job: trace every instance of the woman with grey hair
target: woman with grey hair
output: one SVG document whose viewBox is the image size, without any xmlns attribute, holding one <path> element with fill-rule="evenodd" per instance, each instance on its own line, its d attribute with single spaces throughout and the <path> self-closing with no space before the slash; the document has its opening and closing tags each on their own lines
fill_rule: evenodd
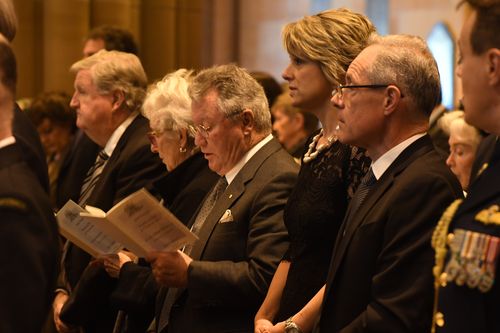
<svg viewBox="0 0 500 333">
<path fill-rule="evenodd" d="M 183 223 L 189 222 L 196 208 L 219 177 L 208 168 L 208 164 L 194 143 L 194 132 L 191 114 L 191 99 L 188 93 L 188 88 L 193 74 L 191 70 L 181 69 L 167 75 L 161 80 L 149 87 L 142 109 L 143 114 L 149 121 L 151 130 L 148 134 L 151 142 L 151 151 L 158 153 L 169 172 L 166 176 L 152 184 L 148 189 L 157 197 L 162 199 L 165 206 Z M 111 279 L 117 279 L 115 288 L 102 296 L 107 297 L 114 307 L 120 309 L 119 323 L 123 329 L 121 333 L 144 332 L 154 316 L 156 296 L 159 290 L 148 264 L 140 258 L 138 265 L 134 263 L 135 255 L 129 252 L 123 251 L 115 255 L 104 256 L 99 259 Z"/>
</svg>

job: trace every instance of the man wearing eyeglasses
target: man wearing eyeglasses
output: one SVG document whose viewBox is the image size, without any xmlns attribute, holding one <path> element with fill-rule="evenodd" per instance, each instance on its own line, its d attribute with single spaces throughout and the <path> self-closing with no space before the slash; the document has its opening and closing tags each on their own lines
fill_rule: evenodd
<svg viewBox="0 0 500 333">
<path fill-rule="evenodd" d="M 435 258 L 430 243 L 432 231 L 444 208 L 462 193 L 460 185 L 434 149 L 427 132 L 429 115 L 438 102 L 440 83 L 436 64 L 424 41 L 418 37 L 404 36 L 373 37 L 367 48 L 351 64 L 346 75 L 346 84 L 335 89 L 332 101 L 339 110 L 339 124 L 338 137 L 340 141 L 365 148 L 373 163 L 352 200 L 337 239 L 328 276 L 319 325 L 320 332 L 425 332 L 430 330 L 432 311 L 433 281 L 430 272 Z"/>
<path fill-rule="evenodd" d="M 156 280 L 162 285 L 170 288 L 157 311 L 157 332 L 253 332 L 253 318 L 266 293 L 274 272 L 288 245 L 288 239 L 282 216 L 285 204 L 296 180 L 298 167 L 292 158 L 271 135 L 271 124 L 267 101 L 262 87 L 244 70 L 234 65 L 226 65 L 203 70 L 196 76 L 190 88 L 190 94 L 193 100 L 193 120 L 196 127 L 195 141 L 208 161 L 210 169 L 222 177 L 205 199 L 195 217 L 190 223 L 192 229 L 199 237 L 198 243 L 183 252 L 155 252 L 149 256 Z"/>
</svg>

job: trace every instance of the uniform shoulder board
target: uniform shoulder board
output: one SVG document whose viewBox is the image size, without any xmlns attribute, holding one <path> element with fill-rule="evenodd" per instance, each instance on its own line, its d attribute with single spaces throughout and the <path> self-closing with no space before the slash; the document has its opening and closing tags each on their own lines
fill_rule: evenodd
<svg viewBox="0 0 500 333">
<path fill-rule="evenodd" d="M 500 215 L 499 206 L 497 205 L 493 205 L 488 208 L 481 211 L 477 214 L 476 213 L 475 219 L 480 222 L 487 225 L 490 224 L 500 226 Z"/>
<path fill-rule="evenodd" d="M 27 211 L 28 208 L 26 203 L 24 201 L 17 198 L 11 197 L 0 197 L 0 209 L 13 209 L 18 210 Z"/>
</svg>

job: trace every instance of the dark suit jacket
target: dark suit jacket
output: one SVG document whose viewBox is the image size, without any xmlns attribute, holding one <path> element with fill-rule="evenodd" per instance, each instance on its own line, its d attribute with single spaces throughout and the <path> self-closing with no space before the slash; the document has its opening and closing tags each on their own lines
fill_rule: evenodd
<svg viewBox="0 0 500 333">
<path fill-rule="evenodd" d="M 104 168 L 97 184 L 89 198 L 87 204 L 100 208 L 105 211 L 109 210 L 112 206 L 130 194 L 163 176 L 166 172 L 165 166 L 157 155 L 151 152 L 147 134 L 149 127 L 148 120 L 141 116 L 137 116 L 123 134 Z M 64 269 L 69 287 L 74 289 L 90 259 L 90 255 L 71 243 L 67 248 L 64 265 Z M 72 323 L 85 326 L 89 332 L 109 331 L 113 326 L 115 312 L 107 306 L 99 313 L 102 318 L 94 318 L 87 323 L 80 322 Z M 80 290 L 83 295 L 86 291 Z M 99 322 L 105 320 L 105 324 Z M 91 291 L 97 293 L 96 289 Z M 94 306 L 89 303 L 89 307 Z"/>
<path fill-rule="evenodd" d="M 45 154 L 37 131 L 30 119 L 25 115 L 16 103 L 14 107 L 13 129 L 13 134 L 16 139 L 17 144 L 21 150 L 23 158 L 26 161 L 27 165 L 36 177 L 44 190 L 49 194 L 49 184 L 48 171 Z"/>
<path fill-rule="evenodd" d="M 98 153 L 101 148 L 95 143 L 82 131 L 78 130 L 74 138 L 69 150 L 61 164 L 57 182 L 56 204 L 59 209 L 70 199 L 78 203 L 81 188 L 87 172 L 94 163 Z"/>
<path fill-rule="evenodd" d="M 32 333 L 40 332 L 51 305 L 54 287 L 57 275 L 59 258 L 59 243 L 57 227 L 47 194 L 26 164 L 22 155 L 22 150 L 15 144 L 0 149 L 0 250 L 2 254 L 0 258 L 0 332 L 5 333 L 23 332 Z"/>
<path fill-rule="evenodd" d="M 499 257 L 493 262 L 496 266 L 493 288 L 486 292 L 482 292 L 475 288 L 471 288 L 466 284 L 459 286 L 453 281 L 447 283 L 446 287 L 440 287 L 439 292 L 438 311 L 444 315 L 444 327 L 436 332 L 457 333 L 473 332 L 478 333 L 500 332 L 500 285 L 499 281 L 500 273 Z M 500 225 L 498 221 L 500 213 L 495 213 L 497 223 L 484 224 L 475 217 L 480 212 L 495 206 L 500 206 L 500 141 L 493 144 L 494 149 L 490 154 L 489 166 L 471 185 L 467 197 L 458 209 L 450 227 L 452 232 L 459 229 L 500 238 Z"/>
<path fill-rule="evenodd" d="M 320 332 L 420 332 L 430 331 L 433 296 L 433 279 L 431 270 L 434 262 L 434 254 L 431 247 L 430 240 L 433 229 L 447 205 L 456 198 L 462 196 L 462 190 L 457 180 L 434 149 L 430 138 L 426 135 L 407 147 L 385 172 L 370 191 L 358 211 L 348 213 L 337 239 L 330 268 L 320 322 Z"/>
<path fill-rule="evenodd" d="M 200 230 L 199 240 L 194 246 L 190 255 L 194 260 L 190 265 L 188 271 L 188 288 L 180 290 L 173 290 L 176 300 L 171 311 L 168 332 L 208 333 L 213 332 L 253 332 L 253 318 L 265 296 L 270 282 L 277 266 L 288 246 L 287 232 L 283 222 L 282 214 L 287 199 L 294 186 L 299 167 L 274 138 L 258 151 L 246 164 L 216 203 Z M 219 222 L 223 215 L 228 215 L 229 210 L 232 216 L 232 221 L 223 223 Z"/>
</svg>

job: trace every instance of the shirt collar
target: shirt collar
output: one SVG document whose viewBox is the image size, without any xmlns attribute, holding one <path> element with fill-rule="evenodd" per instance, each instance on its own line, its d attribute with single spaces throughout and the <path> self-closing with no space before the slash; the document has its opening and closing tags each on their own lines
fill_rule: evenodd
<svg viewBox="0 0 500 333">
<path fill-rule="evenodd" d="M 415 135 L 414 135 L 395 146 L 385 153 L 378 159 L 374 162 L 373 162 L 371 167 L 374 174 L 377 180 L 378 180 L 402 152 L 415 141 L 426 135 L 426 133 L 420 133 Z"/>
<path fill-rule="evenodd" d="M 15 143 L 16 141 L 14 136 L 10 136 L 1 140 L 0 141 L 0 149 L 6 147 Z"/>
<path fill-rule="evenodd" d="M 266 144 L 270 141 L 271 141 L 273 137 L 271 133 L 268 136 L 263 139 L 251 148 L 240 160 L 229 172 L 227 172 L 225 176 L 228 183 L 229 184 L 233 181 L 236 176 L 241 170 L 244 166 L 251 158 L 254 155 Z"/>
<path fill-rule="evenodd" d="M 117 144 L 121 137 L 128 127 L 132 122 L 138 115 L 139 114 L 137 111 L 133 111 L 125 121 L 123 121 L 113 133 L 110 138 L 107 142 L 104 148 L 105 153 L 109 156 L 111 156 Z"/>
</svg>

